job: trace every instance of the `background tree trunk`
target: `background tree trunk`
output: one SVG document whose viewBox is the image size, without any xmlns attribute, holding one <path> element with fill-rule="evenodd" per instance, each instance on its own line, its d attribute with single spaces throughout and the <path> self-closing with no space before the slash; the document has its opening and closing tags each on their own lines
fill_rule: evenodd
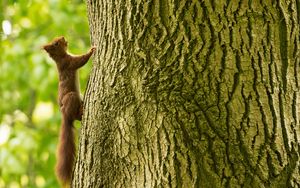
<svg viewBox="0 0 300 188">
<path fill-rule="evenodd" d="M 159 0 L 137 1 L 109 0 L 103 1 L 87 0 L 92 43 L 98 47 L 85 98 L 85 110 L 77 160 L 72 187 L 228 187 L 300 187 L 300 171 L 299 148 L 300 140 L 299 84 L 300 4 L 298 0 L 285 1 L 275 0 L 240 0 L 236 1 L 196 0 Z"/>
</svg>

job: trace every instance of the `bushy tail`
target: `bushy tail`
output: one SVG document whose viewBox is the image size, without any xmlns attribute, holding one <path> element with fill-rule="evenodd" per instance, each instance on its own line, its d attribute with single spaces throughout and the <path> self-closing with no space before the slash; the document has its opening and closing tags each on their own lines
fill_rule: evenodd
<svg viewBox="0 0 300 188">
<path fill-rule="evenodd" d="M 73 124 L 73 120 L 63 117 L 62 119 L 62 123 L 60 133 L 59 144 L 57 152 L 57 156 L 56 173 L 58 178 L 64 186 L 70 182 L 72 174 L 73 167 L 75 159 L 75 149 L 76 151 L 75 144 L 74 135 Z"/>
</svg>

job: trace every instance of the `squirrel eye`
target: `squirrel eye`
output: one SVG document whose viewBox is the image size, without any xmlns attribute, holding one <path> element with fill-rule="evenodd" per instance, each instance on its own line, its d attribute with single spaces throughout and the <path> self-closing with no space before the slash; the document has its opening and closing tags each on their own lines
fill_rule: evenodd
<svg viewBox="0 0 300 188">
<path fill-rule="evenodd" d="M 55 41 L 54 46 L 58 46 L 58 42 L 56 42 Z"/>
</svg>

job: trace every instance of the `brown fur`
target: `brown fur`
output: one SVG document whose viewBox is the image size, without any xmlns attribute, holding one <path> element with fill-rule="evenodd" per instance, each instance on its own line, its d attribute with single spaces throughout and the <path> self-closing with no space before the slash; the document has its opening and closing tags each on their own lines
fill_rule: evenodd
<svg viewBox="0 0 300 188">
<path fill-rule="evenodd" d="M 75 159 L 75 152 L 76 150 L 75 145 L 73 125 L 74 120 L 81 120 L 82 113 L 83 109 L 82 105 L 82 101 L 80 97 L 78 77 L 77 76 L 77 69 L 85 65 L 95 50 L 94 46 L 88 53 L 78 56 L 74 56 L 67 53 L 67 42 L 64 37 L 56 38 L 50 43 L 42 47 L 50 56 L 56 63 L 59 75 L 59 82 L 58 95 L 60 108 L 62 115 L 62 121 L 60 133 L 59 144 L 57 152 L 57 157 L 56 172 L 57 176 L 62 183 L 64 185 L 68 184 L 71 179 L 73 167 Z"/>
</svg>

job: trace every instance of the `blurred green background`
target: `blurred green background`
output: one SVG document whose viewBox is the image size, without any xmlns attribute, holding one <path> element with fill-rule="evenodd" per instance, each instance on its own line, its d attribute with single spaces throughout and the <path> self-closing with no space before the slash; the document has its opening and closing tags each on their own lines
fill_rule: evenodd
<svg viewBox="0 0 300 188">
<path fill-rule="evenodd" d="M 54 188 L 59 186 L 54 173 L 56 148 L 58 137 L 61 117 L 57 103 L 57 97 L 58 77 L 55 64 L 40 47 L 49 42 L 56 36 L 65 36 L 69 43 L 69 51 L 75 54 L 85 53 L 90 48 L 89 33 L 85 2 L 81 0 L 0 0 L 0 20 L 1 26 L 0 33 L 1 37 L 0 48 L 0 188 L 37 187 L 49 187 Z M 91 67 L 91 61 L 87 65 L 80 70 L 80 76 L 81 88 L 82 94 L 85 89 Z"/>
</svg>

